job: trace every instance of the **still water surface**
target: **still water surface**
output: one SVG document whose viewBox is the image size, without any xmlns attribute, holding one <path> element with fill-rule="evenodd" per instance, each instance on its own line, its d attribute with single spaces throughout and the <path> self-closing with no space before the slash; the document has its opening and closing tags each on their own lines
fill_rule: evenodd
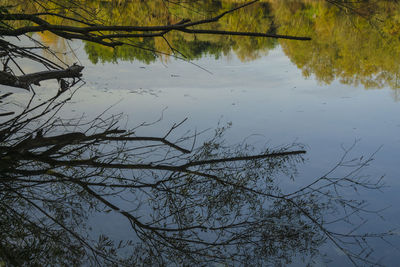
<svg viewBox="0 0 400 267">
<path fill-rule="evenodd" d="M 177 60 L 172 60 L 165 64 L 158 62 L 147 65 L 140 62 L 120 62 L 116 65 L 111 63 L 92 65 L 87 60 L 81 61 L 86 67 L 84 75 L 87 84 L 79 93 L 75 110 L 98 114 L 107 106 L 113 105 L 111 112 L 122 112 L 128 115 L 128 124 L 132 127 L 143 121 L 154 121 L 163 113 L 163 120 L 147 134 L 157 135 L 174 122 L 178 122 L 187 117 L 189 121 L 185 124 L 186 129 L 204 129 L 217 127 L 218 122 L 233 122 L 233 127 L 227 135 L 229 142 L 236 143 L 241 141 L 246 137 L 251 142 L 275 146 L 296 142 L 307 145 L 307 162 L 299 167 L 299 173 L 294 182 L 300 185 L 322 175 L 337 163 L 344 152 L 342 146 L 349 147 L 355 142 L 357 143 L 352 152 L 353 157 L 370 155 L 378 150 L 370 167 L 365 169 L 364 173 L 373 176 L 385 175 L 385 180 L 388 187 L 382 192 L 369 193 L 364 195 L 371 203 L 371 207 L 378 208 L 391 207 L 385 213 L 385 221 L 377 220 L 369 223 L 366 230 L 380 230 L 399 226 L 400 184 L 399 180 L 400 122 L 399 116 L 400 106 L 395 97 L 396 91 L 390 88 L 384 88 L 377 90 L 367 90 L 362 86 L 353 86 L 345 85 L 336 80 L 328 85 L 323 85 L 313 77 L 305 78 L 300 71 L 285 55 L 281 47 L 277 47 L 264 56 L 256 60 L 244 63 L 234 56 L 224 57 L 218 60 L 208 57 L 193 62 L 199 65 L 205 67 L 211 74 L 193 65 Z M 386 266 L 394 266 L 398 255 L 394 249 L 379 251 Z M 327 249 L 334 260 L 332 267 L 342 261 L 347 266 L 346 259 L 331 247 Z M 101 226 L 105 231 L 114 228 L 116 222 L 110 222 Z M 116 236 L 124 237 L 123 231 Z"/>
<path fill-rule="evenodd" d="M 344 152 L 343 147 L 348 148 L 356 143 L 350 154 L 355 157 L 375 155 L 371 165 L 363 170 L 365 175 L 378 176 L 384 175 L 387 186 L 382 192 L 360 192 L 360 196 L 370 201 L 372 210 L 389 207 L 383 214 L 386 220 L 372 219 L 364 226 L 364 230 L 377 232 L 400 227 L 400 183 L 398 179 L 400 174 L 400 107 L 397 78 L 400 68 L 398 62 L 399 48 L 395 18 L 384 20 L 382 32 L 390 36 L 380 41 L 376 29 L 357 16 L 352 18 L 320 2 L 295 1 L 288 4 L 283 1 L 264 1 L 259 9 L 255 8 L 237 15 L 217 27 L 225 28 L 234 25 L 256 25 L 253 31 L 260 31 L 256 26 L 265 25 L 272 28 L 279 24 L 278 32 L 312 37 L 314 41 L 301 43 L 294 41 L 266 41 L 209 37 L 197 40 L 193 37 L 170 36 L 172 45 L 188 55 L 190 62 L 168 57 L 157 58 L 154 54 L 137 50 L 122 49 L 114 51 L 86 43 L 55 40 L 49 35 L 41 34 L 40 39 L 62 52 L 71 45 L 74 52 L 63 59 L 72 63 L 76 61 L 85 67 L 83 76 L 86 83 L 77 93 L 73 102 L 68 105 L 63 115 L 72 116 L 84 113 L 88 116 L 95 116 L 110 107 L 109 113 L 126 113 L 125 127 L 132 128 L 144 121 L 149 122 L 155 121 L 162 116 L 162 120 L 152 127 L 140 133 L 159 136 L 175 122 L 188 118 L 182 130 L 194 129 L 201 130 L 232 122 L 233 126 L 226 136 L 229 143 L 247 142 L 274 147 L 295 142 L 306 145 L 306 162 L 298 167 L 299 173 L 293 182 L 281 181 L 281 187 L 293 188 L 306 184 L 325 173 L 336 164 Z M 93 219 L 96 232 L 113 230 L 115 238 L 126 238 L 128 226 L 125 220 L 116 217 L 115 221 Z M 400 258 L 398 251 L 374 241 L 373 245 L 384 266 L 396 266 Z M 344 255 L 328 244 L 324 249 L 332 260 L 329 266 L 350 266 Z M 117 16 L 108 16 L 112 23 L 135 23 L 135 18 L 121 14 Z M 143 42 L 142 44 L 160 50 L 167 48 L 163 42 Z M 163 13 L 152 18 L 161 24 L 165 22 Z M 258 10 L 262 11 L 249 20 L 249 14 Z M 223 7 L 210 5 L 206 8 L 217 10 Z M 394 238 L 393 243 L 400 248 L 400 241 Z M 100 5 L 100 1 L 89 1 L 91 5 Z M 130 3 L 126 9 L 138 7 Z M 381 10 L 388 8 L 382 4 Z"/>
</svg>

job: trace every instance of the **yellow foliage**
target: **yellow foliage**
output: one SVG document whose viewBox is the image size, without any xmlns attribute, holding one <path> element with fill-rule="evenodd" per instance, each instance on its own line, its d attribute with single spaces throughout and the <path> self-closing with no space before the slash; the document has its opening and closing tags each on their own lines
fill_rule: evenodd
<svg viewBox="0 0 400 267">
<path fill-rule="evenodd" d="M 349 8 L 340 8 L 322 0 L 264 0 L 258 3 L 236 11 L 217 22 L 201 26 L 197 28 L 233 31 L 260 32 L 269 32 L 298 36 L 309 36 L 313 40 L 309 42 L 282 40 L 280 43 L 285 53 L 297 67 L 301 69 L 305 76 L 314 75 L 321 83 L 329 83 L 336 79 L 344 83 L 355 85 L 361 84 L 368 88 L 388 86 L 398 88 L 397 78 L 400 74 L 400 40 L 400 7 L 392 1 L 358 1 L 348 2 Z M 60 13 L 78 18 L 85 17 L 88 21 L 110 25 L 166 25 L 175 23 L 184 18 L 197 20 L 211 17 L 247 1 L 232 0 L 212 1 L 174 2 L 158 0 L 145 1 L 137 0 L 126 1 L 120 0 L 97 1 L 93 0 L 68 1 L 20 0 L 5 0 L 7 4 L 16 4 L 15 12 L 35 13 L 43 11 L 41 4 Z M 198 58 L 205 54 L 217 56 L 233 52 L 243 61 L 253 60 L 263 55 L 276 46 L 277 41 L 272 39 L 229 36 L 184 34 L 172 31 L 165 36 L 168 42 L 160 37 L 153 40 L 138 39 L 132 40 L 135 44 L 152 50 L 171 53 L 171 47 L 178 50 L 190 59 Z M 86 43 L 86 50 L 93 62 L 102 61 L 114 61 L 118 59 L 131 60 L 137 59 L 150 62 L 156 59 L 154 53 L 125 48 L 111 49 Z M 41 33 L 42 40 L 48 44 L 57 45 L 62 49 L 62 43 L 47 33 Z M 62 25 L 66 23 L 77 24 L 59 17 L 45 16 L 50 23 Z M 167 61 L 169 56 L 164 56 L 160 58 Z"/>
</svg>

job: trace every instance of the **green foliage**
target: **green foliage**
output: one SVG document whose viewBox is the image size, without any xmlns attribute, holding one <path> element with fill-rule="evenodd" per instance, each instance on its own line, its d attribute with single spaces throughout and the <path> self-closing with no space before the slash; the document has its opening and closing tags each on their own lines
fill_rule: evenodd
<svg viewBox="0 0 400 267">
<path fill-rule="evenodd" d="M 69 15 L 79 19 L 83 16 L 92 23 L 107 25 L 135 25 L 146 26 L 175 24 L 183 18 L 193 20 L 205 19 L 238 6 L 234 1 L 195 1 L 190 4 L 173 4 L 163 0 L 143 1 L 122 1 L 118 2 L 112 1 L 101 1 L 85 0 L 85 9 L 78 9 L 67 1 L 63 2 L 58 6 L 51 2 L 45 1 L 39 1 L 42 5 L 26 0 L 18 0 L 13 12 L 20 13 L 20 12 L 33 13 L 44 11 L 43 7 L 58 10 L 58 13 Z M 243 61 L 255 59 L 277 45 L 277 41 L 270 39 L 209 35 L 193 35 L 172 31 L 165 36 L 168 42 L 161 38 L 148 38 L 131 41 L 135 46 L 118 48 L 114 50 L 85 41 L 85 50 L 93 63 L 104 62 L 115 62 L 119 60 L 138 60 L 148 63 L 152 62 L 157 58 L 155 52 L 163 52 L 159 56 L 165 57 L 165 54 L 174 54 L 176 50 L 183 54 L 188 60 L 197 59 L 205 55 L 212 55 L 217 58 L 233 51 Z M 261 3 L 232 13 L 221 21 L 197 27 L 201 29 L 210 29 L 232 31 L 242 31 L 267 32 L 272 24 L 269 3 Z M 63 24 L 68 23 L 60 17 L 50 16 L 42 16 L 51 24 Z M 75 26 L 82 26 L 82 24 L 71 22 L 67 22 Z M 42 36 L 46 37 L 49 33 L 43 31 Z M 146 49 L 141 51 L 140 46 Z"/>
<path fill-rule="evenodd" d="M 397 3 L 390 1 L 368 1 L 344 3 L 350 6 L 340 8 L 325 1 L 288 1 L 267 0 L 232 13 L 215 23 L 199 26 L 200 29 L 213 29 L 233 31 L 264 32 L 311 37 L 313 41 L 305 42 L 284 40 L 280 42 L 285 52 L 294 64 L 300 68 L 306 77 L 314 75 L 319 82 L 328 84 L 335 80 L 356 86 L 360 84 L 367 88 L 381 88 L 387 86 L 399 89 L 400 64 L 397 59 L 400 55 L 400 9 Z M 16 1 L 6 1 L 0 12 L 43 12 L 43 5 L 51 9 L 56 9 L 60 13 L 78 17 L 85 16 L 86 20 L 94 23 L 108 25 L 166 25 L 176 23 L 183 18 L 194 20 L 205 19 L 235 7 L 237 1 L 228 0 L 216 1 L 195 1 L 189 4 L 183 3 L 174 3 L 160 0 L 146 1 L 103 1 L 85 0 L 85 9 L 78 9 L 66 1 L 57 6 L 52 2 L 41 2 L 42 6 L 33 1 L 20 0 Z M 159 58 L 169 58 L 164 54 L 173 54 L 178 51 L 189 60 L 198 59 L 208 54 L 216 58 L 233 52 L 243 61 L 253 60 L 265 54 L 279 43 L 276 39 L 238 37 L 234 36 L 202 35 L 192 35 L 172 31 L 165 36 L 168 42 L 162 38 L 149 38 L 132 40 L 133 46 L 125 46 L 113 49 L 86 42 L 85 50 L 92 63 L 140 60 L 148 64 Z M 60 17 L 49 16 L 45 18 L 52 24 L 62 24 L 66 22 Z M 157 55 L 157 51 L 164 53 Z M 81 24 L 74 22 L 76 26 Z M 42 33 L 43 37 L 48 33 Z"/>
<path fill-rule="evenodd" d="M 142 41 L 144 42 L 136 43 L 135 42 L 134 46 L 124 46 L 113 48 L 105 47 L 101 45 L 94 43 L 89 42 L 85 43 L 84 49 L 90 61 L 95 64 L 100 63 L 111 62 L 115 63 L 119 60 L 123 60 L 128 61 L 138 60 L 147 64 L 154 62 L 157 58 L 156 53 L 148 50 L 152 50 L 153 39 L 146 39 Z"/>
<path fill-rule="evenodd" d="M 174 125 L 163 138 L 135 136 L 136 129 L 124 131 L 117 128 L 122 116 L 98 117 L 89 122 L 81 118 L 64 120 L 56 115 L 62 105 L 71 98 L 56 101 L 58 95 L 44 103 L 39 100 L 37 107 L 28 106 L 21 114 L 0 124 L 1 141 L 0 156 L 0 265 L 63 266 L 105 266 L 116 265 L 181 266 L 214 264 L 254 266 L 285 266 L 298 256 L 311 258 L 319 254 L 318 249 L 328 238 L 353 262 L 369 263 L 370 247 L 366 240 L 372 237 L 383 238 L 386 234 L 351 234 L 346 230 L 338 233 L 336 223 L 352 222 L 353 216 L 359 220 L 365 214 L 375 213 L 365 210 L 365 202 L 348 198 L 348 188 L 381 189 L 381 183 L 359 173 L 371 160 L 348 161 L 345 156 L 328 174 L 290 193 L 280 187 L 285 176 L 293 177 L 305 151 L 297 145 L 272 149 L 255 147 L 244 143 L 232 146 L 225 143 L 223 134 L 231 126 L 216 128 L 215 135 L 190 151 L 179 146 L 196 145 L 197 133 L 173 138 Z M 313 36 L 312 43 L 282 42 L 285 51 L 306 75 L 315 74 L 320 80 L 328 83 L 339 76 L 346 83 L 364 82 L 366 86 L 375 86 L 377 81 L 388 82 L 392 74 L 384 48 L 397 57 L 398 47 L 395 36 L 398 32 L 396 23 L 382 22 L 380 32 L 387 33 L 389 46 L 370 34 L 372 28 L 363 17 L 346 17 L 342 10 L 329 7 L 321 2 L 296 1 L 288 3 L 270 1 L 235 13 L 211 25 L 217 29 L 261 32 L 266 29 L 275 33 L 290 33 Z M 257 38 L 228 37 L 215 35 L 200 36 L 171 32 L 162 39 L 139 39 L 134 43 L 114 49 L 86 43 L 85 50 L 93 62 L 115 62 L 119 60 L 139 60 L 149 63 L 156 59 L 156 51 L 167 51 L 173 47 L 193 60 L 207 54 L 217 57 L 233 50 L 242 60 L 253 59 L 277 45 L 277 41 Z M 200 1 L 195 4 L 196 12 L 177 4 L 169 9 L 161 9 L 158 1 L 82 1 L 86 8 L 77 10 L 67 4 L 73 1 L 57 1 L 62 7 L 50 1 L 45 9 L 36 1 L 14 7 L 13 12 L 39 12 L 49 10 L 80 18 L 84 9 L 87 21 L 107 25 L 164 25 L 178 22 L 177 18 L 188 17 L 194 19 L 232 9 L 234 1 Z M 88 221 L 93 212 L 104 215 L 111 214 L 119 216 L 130 223 L 129 241 L 115 244 L 112 233 L 92 233 Z M 64 22 L 64 17 L 42 15 L 52 24 L 59 25 Z M 349 165 L 349 161 L 354 168 L 342 177 L 336 175 L 335 170 Z M 396 12 L 383 15 L 397 19 Z M 326 215 L 340 218 L 329 222 Z M 373 49 L 377 49 L 382 59 L 375 52 L 365 55 Z M 14 26 L 27 26 L 21 21 Z M 4 55 L 9 57 L 13 54 L 8 50 Z M 6 102 L 2 108 L 16 103 Z M 71 25 L 83 25 L 75 20 Z M 36 62 L 45 63 L 42 56 Z M 52 135 L 64 131 L 69 134 Z M 36 60 L 32 53 L 27 57 Z M 33 96 L 29 105 L 35 102 Z M 394 68 L 397 64 L 390 61 Z"/>
<path fill-rule="evenodd" d="M 306 77 L 313 75 L 322 83 L 328 84 L 337 79 L 343 83 L 356 86 L 360 84 L 367 88 L 381 88 L 387 86 L 395 89 L 400 87 L 398 80 L 400 76 L 400 65 L 397 59 L 400 55 L 399 29 L 398 25 L 400 10 L 398 4 L 386 1 L 364 2 L 371 8 L 367 10 L 361 6 L 353 7 L 363 14 L 350 13 L 345 10 L 323 2 L 308 2 L 298 9 L 291 8 L 290 2 L 283 1 L 277 9 L 280 13 L 274 15 L 280 25 L 287 25 L 280 28 L 284 33 L 306 35 L 312 37 L 312 41 L 307 43 L 282 41 L 281 42 L 285 52 L 290 58 L 292 62 L 298 66 Z"/>
</svg>

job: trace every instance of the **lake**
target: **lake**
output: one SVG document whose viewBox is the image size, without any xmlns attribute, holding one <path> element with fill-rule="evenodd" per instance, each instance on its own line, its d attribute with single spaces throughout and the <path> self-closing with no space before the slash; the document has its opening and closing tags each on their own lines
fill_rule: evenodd
<svg viewBox="0 0 400 267">
<path fill-rule="evenodd" d="M 211 74 L 181 60 L 172 60 L 166 64 L 154 63 L 147 65 L 140 62 L 126 62 L 92 65 L 86 61 L 85 79 L 88 85 L 81 89 L 82 99 L 76 110 L 100 113 L 104 107 L 113 105 L 112 112 L 122 112 L 128 115 L 127 123 L 133 127 L 143 121 L 156 121 L 163 113 L 163 120 L 158 127 L 146 133 L 152 135 L 158 135 L 171 124 L 189 118 L 185 129 L 203 129 L 214 128 L 220 123 L 232 122 L 232 128 L 228 133 L 229 142 L 236 143 L 246 140 L 262 145 L 266 143 L 274 147 L 297 142 L 305 144 L 307 152 L 305 164 L 299 166 L 299 173 L 293 183 L 300 185 L 323 175 L 338 162 L 344 151 L 342 147 L 348 148 L 356 143 L 355 148 L 350 152 L 353 157 L 368 156 L 376 152 L 373 163 L 363 171 L 366 175 L 377 176 L 385 175 L 384 181 L 388 187 L 381 192 L 371 192 L 364 195 L 375 209 L 391 207 L 384 212 L 385 221 L 380 220 L 370 223 L 367 229 L 379 229 L 398 225 L 400 209 L 396 205 L 400 200 L 399 195 L 400 185 L 399 181 L 400 119 L 393 115 L 400 112 L 400 106 L 396 98 L 396 91 L 390 88 L 372 89 L 367 90 L 362 86 L 353 86 L 345 85 L 336 80 L 328 85 L 321 84 L 313 77 L 305 78 L 297 67 L 286 56 L 281 47 L 276 47 L 265 56 L 250 62 L 242 62 L 235 56 L 227 57 L 217 60 L 207 57 L 193 62 L 204 67 L 213 74 Z M 395 266 L 397 257 L 395 250 L 381 251 L 385 266 Z M 348 265 L 343 255 L 333 253 L 335 258 L 332 267 L 339 263 L 335 260 L 344 261 L 339 264 Z"/>
<path fill-rule="evenodd" d="M 41 33 L 33 36 L 59 53 L 60 58 L 69 64 L 76 63 L 83 66 L 83 84 L 70 103 L 63 108 L 63 116 L 70 118 L 85 114 L 89 119 L 107 110 L 107 114 L 124 114 L 119 124 L 128 129 L 134 128 L 144 122 L 158 122 L 150 127 L 138 128 L 138 136 L 163 136 L 173 124 L 188 119 L 174 134 L 174 139 L 188 132 L 209 130 L 198 139 L 199 144 L 213 133 L 214 129 L 222 125 L 232 125 L 223 139 L 229 145 L 245 142 L 260 148 L 268 147 L 277 148 L 296 143 L 305 145 L 305 162 L 297 165 L 297 172 L 293 181 L 282 175 L 277 182 L 284 192 L 290 192 L 321 177 L 336 165 L 348 148 L 348 159 L 374 158 L 359 174 L 374 178 L 384 176 L 385 187 L 380 190 L 345 190 L 344 197 L 368 200 L 370 210 L 386 209 L 380 213 L 384 220 L 374 215 L 366 215 L 366 220 L 356 232 L 379 232 L 397 228 L 400 223 L 400 184 L 399 180 L 400 152 L 400 111 L 398 75 L 400 73 L 398 32 L 396 22 L 400 9 L 397 4 L 383 3 L 359 10 L 362 14 L 351 14 L 323 1 L 263 1 L 222 20 L 215 28 L 241 31 L 266 32 L 311 37 L 312 41 L 283 40 L 241 37 L 227 37 L 204 35 L 184 35 L 173 32 L 167 38 L 170 44 L 161 40 L 145 39 L 135 42 L 135 47 L 124 46 L 115 50 L 84 41 L 67 41 L 48 33 Z M 178 17 L 191 16 L 195 19 L 211 9 L 215 14 L 232 6 L 234 1 L 208 1 L 203 5 L 194 2 L 195 13 L 186 6 L 169 4 L 169 12 L 157 9 L 157 4 L 131 2 L 122 7 L 106 1 L 88 1 L 88 8 L 97 8 L 99 18 L 110 24 L 134 24 L 141 20 L 144 25 L 164 24 Z M 88 220 L 96 233 L 109 233 L 115 239 L 129 239 L 129 223 L 122 216 L 97 214 Z M 384 266 L 395 266 L 400 258 L 398 251 L 400 241 L 396 231 L 394 237 L 387 238 L 395 247 L 389 246 L 379 238 L 368 240 L 374 251 L 374 259 Z M 316 257 L 314 266 L 352 266 L 351 262 L 330 241 L 320 248 L 328 257 Z M 56 83 L 48 82 L 35 90 L 39 97 L 46 97 Z M 348 232 L 356 226 L 344 223 L 333 228 Z M 295 256 L 291 266 L 303 266 L 300 253 Z M 334 175 L 343 176 L 354 166 L 340 168 Z M 153 53 L 160 50 L 171 55 L 171 47 L 178 51 L 175 56 Z M 143 10 L 136 18 L 127 14 Z M 15 98 L 26 98 L 26 93 L 22 93 Z M 146 47 L 150 52 L 137 47 Z"/>
</svg>

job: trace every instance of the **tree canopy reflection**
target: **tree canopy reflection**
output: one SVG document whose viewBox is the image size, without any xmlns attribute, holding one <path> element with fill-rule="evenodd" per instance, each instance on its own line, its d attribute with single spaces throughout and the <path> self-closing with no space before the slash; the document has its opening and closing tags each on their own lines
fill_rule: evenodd
<svg viewBox="0 0 400 267">
<path fill-rule="evenodd" d="M 314 75 L 320 82 L 329 83 L 338 78 L 343 83 L 351 85 L 361 85 L 367 88 L 381 88 L 386 86 L 394 89 L 399 88 L 398 78 L 400 69 L 400 65 L 396 59 L 399 55 L 400 42 L 398 36 L 398 19 L 400 10 L 398 3 L 391 1 L 364 1 L 360 3 L 356 2 L 354 8 L 357 12 L 353 12 L 324 2 L 305 2 L 292 6 L 284 1 L 274 1 L 277 12 L 274 17 L 282 27 L 280 28 L 285 34 L 294 32 L 312 37 L 312 41 L 306 45 L 299 43 L 294 44 L 283 41 L 281 43 L 285 52 L 290 58 L 303 72 L 304 76 Z"/>
<path fill-rule="evenodd" d="M 313 75 L 322 83 L 328 84 L 337 79 L 346 84 L 363 86 L 367 88 L 381 88 L 387 86 L 395 89 L 399 87 L 398 79 L 399 69 L 398 56 L 399 58 L 398 19 L 400 10 L 398 4 L 392 1 L 365 1 L 338 5 L 342 1 L 283 1 L 267 0 L 239 11 L 213 25 L 213 28 L 239 31 L 268 32 L 311 37 L 312 41 L 305 43 L 271 39 L 231 37 L 212 35 L 187 35 L 176 32 L 166 34 L 167 43 L 162 39 L 144 39 L 135 41 L 136 47 L 119 47 L 114 49 L 87 42 L 84 49 L 92 62 L 115 62 L 119 60 L 138 60 L 149 63 L 161 58 L 165 61 L 169 56 L 155 53 L 159 51 L 170 55 L 178 51 L 177 55 L 189 60 L 197 59 L 206 55 L 218 58 L 233 51 L 241 60 L 253 60 L 265 54 L 279 43 L 283 46 L 284 51 L 294 64 L 301 69 L 306 77 Z M 236 1 L 194 1 L 191 5 L 183 3 L 179 4 L 167 1 L 156 0 L 152 1 L 123 1 L 118 4 L 113 1 L 84 1 L 89 14 L 96 14 L 96 19 L 108 25 L 148 25 L 171 24 L 182 18 L 198 19 L 210 14 L 215 14 L 233 7 Z M 16 9 L 28 6 L 27 12 L 36 12 L 41 8 L 32 1 L 18 1 L 22 4 Z M 63 12 L 69 13 L 66 7 Z"/>
</svg>

